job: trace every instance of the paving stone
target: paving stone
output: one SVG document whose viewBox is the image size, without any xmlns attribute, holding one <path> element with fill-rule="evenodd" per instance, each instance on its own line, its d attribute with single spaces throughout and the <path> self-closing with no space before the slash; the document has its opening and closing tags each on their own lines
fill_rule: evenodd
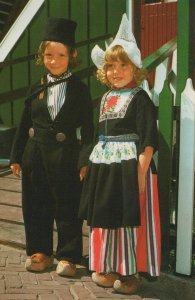
<svg viewBox="0 0 195 300">
<path fill-rule="evenodd" d="M 16 275 L 19 273 L 14 271 L 13 270 L 11 271 L 4 270 L 0 270 L 0 274 L 1 276 L 10 275 Z"/>
<path fill-rule="evenodd" d="M 143 300 L 159 300 L 161 299 L 153 298 L 143 298 Z"/>
<path fill-rule="evenodd" d="M 6 293 L 5 292 L 5 281 L 1 279 L 0 282 L 0 294 Z M 1 295 L 0 298 L 1 300 Z"/>
<path fill-rule="evenodd" d="M 38 284 L 38 280 L 37 279 L 36 274 L 28 272 L 24 272 L 20 273 L 21 280 L 24 286 L 26 284 L 30 285 L 28 284 L 36 285 Z"/>
<path fill-rule="evenodd" d="M 0 267 L 5 267 L 6 263 L 6 258 L 5 257 L 1 257 L 0 260 Z"/>
<path fill-rule="evenodd" d="M 84 284 L 87 289 L 92 290 L 96 292 L 101 292 L 103 288 L 98 286 L 91 280 L 90 282 L 85 282 L 85 284 Z"/>
<path fill-rule="evenodd" d="M 98 300 L 100 299 L 104 300 L 102 299 L 107 300 L 114 300 L 112 299 L 117 300 L 123 299 L 121 300 L 128 300 L 126 299 L 130 300 L 128 299 L 134 300 L 132 298 L 128 298 L 131 296 L 129 295 L 124 295 L 120 294 L 118 295 L 114 295 L 111 297 L 105 297 L 107 296 L 102 297 L 98 297 Z M 136 298 L 135 300 L 137 300 Z"/>
<path fill-rule="evenodd" d="M 60 300 L 72 300 L 74 299 L 70 292 L 70 289 L 68 285 L 63 291 L 58 290 L 56 291 L 55 289 L 55 292 L 54 290 L 55 296 L 56 294 L 59 299 Z"/>
<path fill-rule="evenodd" d="M 81 280 L 81 276 L 78 275 L 73 278 L 74 277 L 66 277 L 60 276 L 54 271 L 51 272 L 52 279 L 61 283 L 62 284 L 71 284 L 73 281 L 73 283 L 76 282 L 80 282 Z"/>
<path fill-rule="evenodd" d="M 94 290 L 92 290 L 93 296 L 95 296 L 97 298 L 109 298 L 110 299 L 114 296 L 112 295 L 106 292 L 108 291 L 104 290 L 100 291 L 102 292 L 94 292 Z"/>
<path fill-rule="evenodd" d="M 10 288 L 6 289 L 6 293 L 11 294 L 34 294 L 38 296 L 40 294 L 50 294 L 54 292 L 48 288 L 47 290 L 46 287 L 42 288 L 40 286 L 35 288 L 32 288 L 32 286 L 28 287 L 30 288 L 26 288 L 18 289 Z"/>
<path fill-rule="evenodd" d="M 46 284 L 39 284 L 36 288 L 40 290 L 45 290 L 43 289 L 49 290 L 53 290 L 53 289 L 57 290 L 58 289 L 63 290 L 64 288 L 64 286 L 59 284 L 55 284 L 55 281 L 53 285 L 52 282 L 52 280 L 50 284 L 49 284 L 47 280 Z M 32 289 L 32 285 L 25 285 L 24 288 L 27 289 Z"/>
<path fill-rule="evenodd" d="M 19 294 L 15 295 L 11 294 L 3 294 L 5 295 L 0 295 L 1 298 L 0 299 L 3 300 L 36 300 L 37 298 L 37 296 L 35 295 L 29 295 Z"/>
<path fill-rule="evenodd" d="M 43 280 L 41 281 L 51 281 L 52 279 L 51 273 L 47 272 L 48 273 L 40 273 L 42 274 L 38 273 L 29 273 L 28 271 L 28 274 L 34 274 L 32 275 L 36 276 L 37 280 L 39 281 Z"/>
<path fill-rule="evenodd" d="M 59 297 L 57 295 L 53 294 L 48 294 L 50 295 L 45 294 L 44 295 L 40 295 L 39 298 L 39 300 L 59 300 Z"/>
<path fill-rule="evenodd" d="M 51 288 L 54 284 L 55 287 L 57 285 L 58 286 L 61 284 L 57 281 L 54 281 L 53 279 L 53 281 L 39 280 L 39 285 L 44 286 L 48 286 L 48 284 Z"/>
<path fill-rule="evenodd" d="M 127 299 L 134 300 L 143 300 L 141 299 L 143 298 L 138 295 L 128 295 L 116 293 L 113 289 L 110 289 L 111 293 L 109 293 L 111 298 L 115 297 L 113 298 L 120 300 L 118 299 L 123 299 L 123 300 Z"/>
<path fill-rule="evenodd" d="M 70 291 L 74 298 L 77 299 L 85 299 L 91 297 L 92 295 L 90 291 L 86 289 L 84 285 L 82 284 L 75 284 L 70 286 Z"/>
<path fill-rule="evenodd" d="M 24 265 L 7 265 L 5 270 L 8 272 L 26 272 L 25 267 L 24 269 Z"/>
<path fill-rule="evenodd" d="M 6 275 L 5 278 L 6 289 L 9 288 L 21 288 L 22 286 L 21 278 L 20 278 L 19 274 L 17 275 L 13 275 L 9 274 L 11 275 Z"/>
<path fill-rule="evenodd" d="M 12 254 L 13 250 L 11 251 L 6 251 L 2 250 L 2 247 L 5 248 L 2 246 L 1 245 L 0 257 L 5 257 L 6 258 L 10 255 Z"/>
<path fill-rule="evenodd" d="M 13 252 L 11 256 L 10 254 L 7 259 L 7 265 L 12 264 L 21 264 L 21 254 L 17 253 L 18 252 Z"/>
</svg>

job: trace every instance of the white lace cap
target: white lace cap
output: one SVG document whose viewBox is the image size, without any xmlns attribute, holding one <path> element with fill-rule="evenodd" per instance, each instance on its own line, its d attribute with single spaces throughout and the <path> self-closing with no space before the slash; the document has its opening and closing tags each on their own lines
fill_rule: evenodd
<svg viewBox="0 0 195 300">
<path fill-rule="evenodd" d="M 106 45 L 106 50 L 104 51 L 97 45 L 92 49 L 91 56 L 93 62 L 97 67 L 98 68 L 102 68 L 104 64 L 105 55 L 107 51 L 111 49 L 114 46 L 119 45 L 123 47 L 129 58 L 138 68 L 142 68 L 141 54 L 133 34 L 130 30 L 130 24 L 126 14 L 123 14 L 120 26 L 116 36 L 112 42 L 110 44 L 110 39 L 108 44 L 107 40 L 105 43 Z"/>
</svg>

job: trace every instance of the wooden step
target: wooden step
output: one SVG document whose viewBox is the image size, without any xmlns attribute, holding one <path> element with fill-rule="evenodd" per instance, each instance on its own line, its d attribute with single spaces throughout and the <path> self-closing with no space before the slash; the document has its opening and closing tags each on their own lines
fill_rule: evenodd
<svg viewBox="0 0 195 300">
<path fill-rule="evenodd" d="M 12 145 L 16 130 L 16 127 L 9 126 L 3 125 L 5 124 L 0 124 L 0 146 L 1 144 L 0 151 L 0 159 L 9 159 L 10 157 L 10 156 Z"/>
</svg>

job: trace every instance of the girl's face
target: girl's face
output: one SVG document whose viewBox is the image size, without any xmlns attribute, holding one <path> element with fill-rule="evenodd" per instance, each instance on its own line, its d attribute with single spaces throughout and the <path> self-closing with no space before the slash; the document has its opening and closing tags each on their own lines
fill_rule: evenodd
<svg viewBox="0 0 195 300">
<path fill-rule="evenodd" d="M 107 64 L 106 69 L 106 74 L 107 78 L 111 85 L 113 87 L 119 89 L 117 88 L 122 88 L 126 86 L 133 80 L 134 76 L 135 67 L 129 62 L 123 62 L 120 60 L 116 60 L 118 61 L 114 61 Z"/>
<path fill-rule="evenodd" d="M 47 45 L 43 54 L 43 61 L 46 68 L 51 74 L 56 75 L 58 76 L 67 71 L 70 59 L 70 55 L 69 52 L 68 47 L 61 43 L 55 42 L 49 42 Z"/>
</svg>

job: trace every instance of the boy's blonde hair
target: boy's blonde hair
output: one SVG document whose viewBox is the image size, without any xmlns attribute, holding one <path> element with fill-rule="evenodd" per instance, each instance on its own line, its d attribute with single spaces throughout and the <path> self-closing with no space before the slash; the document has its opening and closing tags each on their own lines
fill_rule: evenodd
<svg viewBox="0 0 195 300">
<path fill-rule="evenodd" d="M 36 57 L 35 62 L 38 65 L 42 65 L 44 61 L 44 54 L 46 47 L 52 42 L 50 41 L 45 41 L 41 42 L 41 43 L 39 47 L 38 52 L 38 53 Z M 79 62 L 78 63 L 77 57 L 74 57 L 73 54 L 75 50 L 75 48 L 71 48 L 70 46 L 64 45 L 67 47 L 70 57 L 69 68 L 72 69 L 78 66 Z"/>
<path fill-rule="evenodd" d="M 106 74 L 108 65 L 113 62 L 116 61 L 120 60 L 121 61 L 124 63 L 131 63 L 134 68 L 134 79 L 138 86 L 139 85 L 140 85 L 143 80 L 147 77 L 147 70 L 143 69 L 144 68 L 140 69 L 135 66 L 129 58 L 125 51 L 123 47 L 119 45 L 116 45 L 114 46 L 106 52 L 105 57 L 104 65 L 103 68 L 97 70 L 96 75 L 98 80 L 102 83 L 108 86 L 112 86 L 111 85 L 107 78 Z"/>
</svg>

